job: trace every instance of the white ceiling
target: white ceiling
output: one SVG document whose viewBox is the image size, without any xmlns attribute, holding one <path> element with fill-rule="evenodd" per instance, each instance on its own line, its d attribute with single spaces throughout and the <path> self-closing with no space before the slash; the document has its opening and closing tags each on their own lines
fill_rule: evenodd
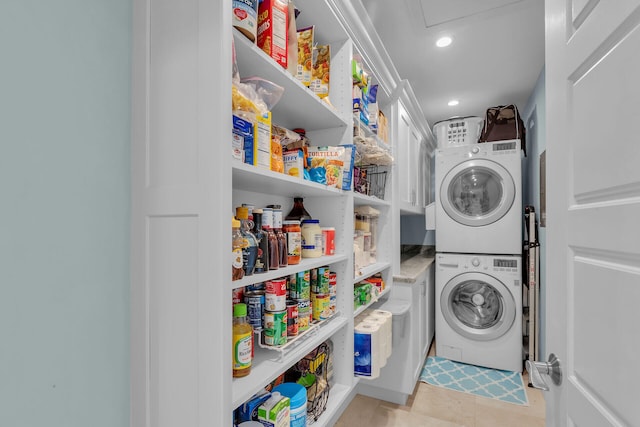
<svg viewBox="0 0 640 427">
<path fill-rule="evenodd" d="M 482 115 L 488 107 L 514 103 L 523 111 L 544 65 L 544 0 L 361 0 L 401 78 L 409 80 L 430 126 L 438 121 L 455 116 Z M 435 47 L 436 39 L 446 34 L 454 40 L 448 48 Z M 450 99 L 459 99 L 460 105 L 453 107 L 446 105 Z"/>
</svg>

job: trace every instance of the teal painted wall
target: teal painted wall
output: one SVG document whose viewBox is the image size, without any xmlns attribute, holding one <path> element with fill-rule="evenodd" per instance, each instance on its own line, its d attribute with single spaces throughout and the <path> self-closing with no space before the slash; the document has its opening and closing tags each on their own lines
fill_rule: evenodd
<svg viewBox="0 0 640 427">
<path fill-rule="evenodd" d="M 523 200 L 524 204 L 534 206 L 539 221 L 540 215 L 540 154 L 546 150 L 546 121 L 545 70 L 544 67 L 539 76 L 535 87 L 525 109 L 521 115 L 527 129 L 526 137 L 527 145 L 527 155 L 524 165 Z M 546 360 L 546 323 L 545 318 L 546 312 L 544 302 L 546 298 L 546 227 L 539 227 L 540 259 L 540 344 L 538 357 L 542 360 Z"/>
<path fill-rule="evenodd" d="M 131 17 L 131 0 L 3 0 L 0 4 L 0 306 L 0 426 L 120 427 L 129 425 L 129 292 Z"/>
</svg>

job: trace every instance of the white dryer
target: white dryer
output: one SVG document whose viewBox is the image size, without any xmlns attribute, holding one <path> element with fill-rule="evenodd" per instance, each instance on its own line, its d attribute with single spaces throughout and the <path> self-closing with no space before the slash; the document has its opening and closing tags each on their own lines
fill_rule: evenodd
<svg viewBox="0 0 640 427">
<path fill-rule="evenodd" d="M 437 252 L 503 254 L 522 254 L 522 185 L 520 140 L 508 140 L 442 149 L 436 150 L 435 179 L 435 215 L 436 233 L 435 240 Z"/>
<path fill-rule="evenodd" d="M 459 362 L 497 369 L 521 372 L 523 365 L 522 324 L 521 256 L 450 254 L 440 254 L 436 253 L 436 355 Z"/>
</svg>

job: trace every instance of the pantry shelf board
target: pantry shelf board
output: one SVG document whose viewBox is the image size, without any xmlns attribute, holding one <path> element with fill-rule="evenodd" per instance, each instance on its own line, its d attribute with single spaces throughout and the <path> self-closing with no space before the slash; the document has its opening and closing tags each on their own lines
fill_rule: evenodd
<svg viewBox="0 0 640 427">
<path fill-rule="evenodd" d="M 384 206 L 390 206 L 392 202 L 383 200 L 376 197 L 367 195 L 353 191 L 354 200 L 354 204 L 357 206 L 365 205 Z"/>
<path fill-rule="evenodd" d="M 381 140 L 379 136 L 366 124 L 360 119 L 359 113 L 354 113 L 353 119 L 354 121 L 354 126 L 358 126 L 359 129 L 363 131 L 365 137 L 373 139 L 376 143 L 378 147 L 387 152 L 390 153 L 391 149 L 390 145 Z"/>
<path fill-rule="evenodd" d="M 327 3 L 331 4 L 334 0 L 329 2 L 314 0 L 296 0 L 295 4 L 300 13 L 296 18 L 296 25 L 297 29 L 303 28 L 314 25 L 314 42 L 321 44 L 334 43 L 349 39 L 349 36 L 339 19 L 336 19 L 335 13 L 338 11 L 331 7 L 327 7 Z"/>
<path fill-rule="evenodd" d="M 307 420 L 307 426 L 322 427 L 332 425 L 331 423 L 336 421 L 334 418 L 342 412 L 342 406 L 346 407 L 346 403 L 350 402 L 349 396 L 354 390 L 356 382 L 351 386 L 340 384 L 336 384 L 332 385 L 329 392 L 329 396 L 325 411 L 322 414 L 317 421 L 310 419 Z"/>
<path fill-rule="evenodd" d="M 359 307 L 354 311 L 353 315 L 354 319 L 356 317 L 372 305 L 376 303 L 380 300 L 380 298 L 386 295 L 390 292 L 391 288 L 387 286 L 375 299 L 371 298 L 373 299 L 368 303 L 364 305 Z"/>
<path fill-rule="evenodd" d="M 348 324 L 348 319 L 343 316 L 333 318 L 322 325 L 316 334 L 286 355 L 279 361 L 273 360 L 274 356 L 273 352 L 265 349 L 255 348 L 255 355 L 252 365 L 251 372 L 248 376 L 241 378 L 234 378 L 232 384 L 232 405 L 234 409 L 242 404 L 276 378 L 280 373 L 284 372 L 296 363 L 323 342 L 327 340 L 342 328 Z"/>
<path fill-rule="evenodd" d="M 300 263 L 280 268 L 276 270 L 272 270 L 262 273 L 255 273 L 249 276 L 246 276 L 239 280 L 230 282 L 233 289 L 267 281 L 282 277 L 288 276 L 297 272 L 307 270 L 344 261 L 348 258 L 343 254 L 336 254 L 336 255 L 302 259 Z"/>
<path fill-rule="evenodd" d="M 289 197 L 293 195 L 300 197 L 325 197 L 346 196 L 345 191 L 331 187 L 325 185 L 265 169 L 244 163 L 238 160 L 232 160 L 233 178 L 233 188 L 235 189 L 262 193 L 279 195 Z"/>
<path fill-rule="evenodd" d="M 272 119 L 273 123 L 290 129 L 301 128 L 312 130 L 351 126 L 351 118 L 342 118 L 336 110 L 326 102 L 322 100 L 287 71 L 236 29 L 233 32 L 237 64 L 241 77 L 256 76 L 267 80 L 284 88 L 282 97 L 272 110 Z M 304 104 L 304 108 L 299 107 Z"/>
<path fill-rule="evenodd" d="M 372 264 L 361 269 L 360 270 L 360 274 L 355 277 L 352 284 L 355 284 L 362 280 L 363 280 L 390 267 L 391 266 L 390 262 L 379 262 Z"/>
</svg>

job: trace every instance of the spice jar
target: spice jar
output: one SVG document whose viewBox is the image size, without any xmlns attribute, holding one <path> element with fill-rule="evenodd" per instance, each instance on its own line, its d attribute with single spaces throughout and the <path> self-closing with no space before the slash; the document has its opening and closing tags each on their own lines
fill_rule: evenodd
<svg viewBox="0 0 640 427">
<path fill-rule="evenodd" d="M 322 231 L 319 225 L 319 220 L 315 219 L 302 220 L 301 232 L 302 236 L 302 258 L 311 258 L 323 256 L 322 249 Z"/>
<path fill-rule="evenodd" d="M 283 221 L 283 230 L 286 234 L 287 240 L 287 247 L 288 255 L 287 253 L 288 264 L 291 265 L 299 264 L 301 259 L 302 246 L 301 245 L 301 238 L 302 240 L 300 222 L 296 220 Z"/>
</svg>

